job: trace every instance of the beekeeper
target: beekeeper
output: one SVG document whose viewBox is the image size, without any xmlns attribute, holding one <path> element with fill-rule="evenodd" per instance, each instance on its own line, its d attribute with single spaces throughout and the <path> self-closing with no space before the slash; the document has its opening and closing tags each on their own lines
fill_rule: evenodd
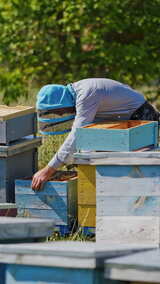
<svg viewBox="0 0 160 284">
<path fill-rule="evenodd" d="M 70 132 L 65 141 L 58 151 L 45 167 L 37 172 L 33 177 L 32 182 L 32 188 L 36 190 L 40 189 L 42 183 L 48 180 L 57 170 L 60 167 L 64 164 L 69 164 L 73 162 L 73 153 L 76 152 L 75 143 L 75 136 L 76 128 L 96 121 L 111 120 L 109 121 L 118 120 L 144 120 L 159 121 L 160 115 L 158 111 L 148 102 L 145 100 L 144 96 L 129 86 L 110 79 L 100 78 L 91 78 L 87 79 L 84 79 L 77 82 L 66 85 L 55 85 L 53 84 L 42 87 L 39 92 L 37 98 L 37 108 L 40 115 L 47 113 L 48 114 L 52 114 L 54 118 L 50 119 L 50 123 L 54 126 L 54 131 L 46 133 L 49 134 L 61 134 L 68 131 L 65 126 L 69 121 L 74 121 Z M 44 131 L 45 129 L 45 121 L 47 125 L 48 119 L 40 119 L 40 123 L 44 124 Z M 43 133 L 43 127 L 42 129 L 42 135 Z"/>
</svg>

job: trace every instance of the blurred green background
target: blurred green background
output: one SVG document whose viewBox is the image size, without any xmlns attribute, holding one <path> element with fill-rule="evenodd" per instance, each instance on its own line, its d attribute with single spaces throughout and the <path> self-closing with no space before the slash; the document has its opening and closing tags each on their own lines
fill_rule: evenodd
<svg viewBox="0 0 160 284">
<path fill-rule="evenodd" d="M 54 0 L 0 0 L 0 97 L 1 103 L 12 104 L 35 105 L 36 95 L 39 88 L 48 83 L 55 83 L 64 84 L 89 77 L 104 77 L 114 79 L 126 83 L 139 90 L 155 105 L 160 109 L 160 63 L 159 59 L 160 53 L 160 19 L 159 15 L 160 7 L 160 0 Z M 62 135 L 61 136 L 44 138 L 44 143 L 40 151 L 40 167 L 43 167 L 64 140 L 66 136 Z"/>
</svg>

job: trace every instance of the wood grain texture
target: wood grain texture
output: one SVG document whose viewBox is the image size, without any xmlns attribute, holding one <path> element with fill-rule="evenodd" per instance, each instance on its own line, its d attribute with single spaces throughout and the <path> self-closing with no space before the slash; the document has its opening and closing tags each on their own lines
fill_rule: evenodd
<svg viewBox="0 0 160 284">
<path fill-rule="evenodd" d="M 86 204 L 88 205 L 78 205 L 78 223 L 80 227 L 95 227 L 96 225 L 96 206 L 94 205 L 90 205 Z"/>
<path fill-rule="evenodd" d="M 155 151 L 137 152 L 94 152 L 92 151 L 77 153 L 74 154 L 75 163 L 77 164 L 96 165 L 150 165 L 154 165 L 153 160 L 157 165 L 160 164 L 160 153 L 159 151 L 157 152 L 155 147 Z"/>
<path fill-rule="evenodd" d="M 37 137 L 33 138 L 34 137 L 30 136 L 24 138 L 17 140 L 19 141 L 13 142 L 8 146 L 9 145 L 1 145 L 0 148 L 0 157 L 5 158 L 22 153 L 26 151 L 28 151 L 41 145 L 42 143 L 42 139 L 41 137 Z"/>
<path fill-rule="evenodd" d="M 96 241 L 104 241 L 107 243 L 117 244 L 116 243 L 122 244 L 127 243 L 134 244 L 132 243 L 141 244 L 155 244 L 159 245 L 160 240 L 159 239 L 159 232 L 160 228 L 159 223 L 159 217 L 135 216 L 124 217 L 124 216 L 109 217 L 103 216 L 105 217 L 96 217 Z"/>
<path fill-rule="evenodd" d="M 138 166 L 133 166 L 129 165 L 123 166 L 116 165 L 106 166 L 108 165 L 102 166 L 96 166 L 96 188 L 98 196 L 134 196 L 138 195 L 147 196 L 160 196 L 160 166 L 155 165 L 145 166 L 142 165 Z"/>
<path fill-rule="evenodd" d="M 159 283 L 160 281 L 160 251 L 159 249 L 155 249 L 147 252 L 141 252 L 134 254 L 129 255 L 131 256 L 125 256 L 113 259 L 114 260 L 106 260 L 105 265 L 105 278 L 108 279 L 112 279 L 130 281 L 144 282 L 144 281 L 148 282 L 152 282 Z"/>
<path fill-rule="evenodd" d="M 45 237 L 50 235 L 55 224 L 52 220 L 46 220 L 48 219 L 43 220 L 39 219 L 20 218 L 4 217 L 0 217 L 0 241 L 6 240 L 23 239 L 27 239 L 41 237 Z"/>
<path fill-rule="evenodd" d="M 31 135 L 32 133 L 35 137 L 36 136 L 37 130 L 37 118 L 36 113 L 30 113 L 32 114 L 27 114 L 23 116 L 10 119 L 6 121 L 0 121 L 0 143 L 9 145 L 10 143 L 19 139 L 25 136 Z"/>
<path fill-rule="evenodd" d="M 44 184 L 43 188 L 39 191 L 33 191 L 31 187 L 31 180 L 15 180 L 15 190 L 16 202 L 18 210 L 18 216 L 44 218 L 50 218 L 54 221 L 56 225 L 67 225 L 70 227 L 77 219 L 77 179 L 65 181 L 49 181 Z"/>
<path fill-rule="evenodd" d="M 34 107 L 26 106 L 17 106 L 13 107 L 12 105 L 12 107 L 4 105 L 0 105 L 0 120 L 2 121 L 17 117 L 28 114 L 33 113 L 35 112 L 35 108 Z"/>
<path fill-rule="evenodd" d="M 79 150 L 86 151 L 90 150 L 93 151 L 132 151 L 149 145 L 153 145 L 157 146 L 158 142 L 158 122 L 149 122 L 144 125 L 140 125 L 132 128 L 124 129 L 119 128 L 115 129 L 111 128 L 106 129 L 94 128 L 90 128 L 82 127 L 77 129 L 76 134 L 76 148 L 78 152 Z M 97 139 L 94 138 L 97 137 Z"/>
<path fill-rule="evenodd" d="M 145 197 L 141 196 L 124 197 L 118 196 L 109 197 L 107 196 L 103 197 L 101 196 L 97 196 L 97 206 L 96 215 L 99 216 L 156 216 L 160 216 L 160 197 L 146 196 Z"/>
<path fill-rule="evenodd" d="M 78 168 L 78 204 L 82 204 L 95 205 L 96 203 L 96 179 L 95 166 L 85 165 L 79 165 Z"/>
<path fill-rule="evenodd" d="M 136 244 L 107 244 L 102 242 L 76 241 L 58 241 L 56 242 L 51 242 L 20 244 L 16 244 L 0 245 L 0 261 L 2 258 L 4 263 L 8 263 L 26 265 L 32 265 L 56 267 L 77 268 L 88 268 L 92 269 L 98 267 L 102 267 L 104 259 L 113 257 L 118 256 L 127 255 L 135 252 L 149 250 L 158 247 L 155 245 L 148 245 L 144 244 L 140 245 Z"/>
</svg>

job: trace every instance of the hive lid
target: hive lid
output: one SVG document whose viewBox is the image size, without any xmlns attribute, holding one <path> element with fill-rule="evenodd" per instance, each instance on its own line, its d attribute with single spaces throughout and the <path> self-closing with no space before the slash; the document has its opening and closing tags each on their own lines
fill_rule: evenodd
<svg viewBox="0 0 160 284">
<path fill-rule="evenodd" d="M 33 113 L 35 112 L 35 108 L 34 107 L 26 106 L 17 106 L 11 107 L 4 105 L 0 105 L 0 121 L 3 121 L 17 117 L 28 114 Z"/>
<path fill-rule="evenodd" d="M 45 237 L 51 235 L 55 222 L 51 219 L 40 219 L 36 218 L 8 217 L 0 217 L 0 242 L 7 240 L 30 239 L 30 238 Z"/>
<path fill-rule="evenodd" d="M 39 243 L 30 244 L 6 245 L 0 245 L 0 259 L 3 258 L 3 263 L 14 263 L 35 265 L 50 266 L 58 267 L 83 268 L 88 268 L 92 269 L 103 265 L 104 259 L 129 254 L 138 251 L 149 250 L 158 247 L 156 246 L 146 245 L 142 246 L 132 244 L 132 245 L 127 244 L 125 245 L 112 245 L 104 243 L 100 243 L 73 241 L 57 241 L 59 242 Z"/>
<path fill-rule="evenodd" d="M 113 152 L 107 151 L 103 152 L 103 151 L 98 152 L 94 151 L 83 151 L 80 153 L 78 152 L 74 154 L 74 163 L 77 164 L 99 165 L 160 165 L 160 147 L 158 147 L 150 150 L 142 151 L 122 152 Z"/>
</svg>

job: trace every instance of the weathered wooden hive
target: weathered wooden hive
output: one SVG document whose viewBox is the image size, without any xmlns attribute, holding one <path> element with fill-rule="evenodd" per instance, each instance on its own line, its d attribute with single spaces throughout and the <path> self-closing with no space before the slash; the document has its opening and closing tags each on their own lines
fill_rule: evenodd
<svg viewBox="0 0 160 284">
<path fill-rule="evenodd" d="M 44 183 L 43 188 L 39 191 L 33 191 L 31 187 L 31 179 L 17 179 L 15 182 L 15 191 L 16 203 L 18 210 L 18 216 L 28 217 L 45 218 L 50 218 L 54 221 L 55 225 L 55 231 L 59 231 L 62 235 L 70 232 L 76 228 L 77 218 L 77 175 L 75 171 L 58 171 L 53 177 L 50 181 Z"/>
<path fill-rule="evenodd" d="M 96 226 L 96 239 L 116 242 L 117 240 L 120 242 L 127 241 L 126 236 L 132 235 L 134 240 L 134 236 L 136 236 L 130 232 L 135 230 L 142 231 L 142 235 L 139 233 L 139 238 L 143 242 L 148 231 L 148 238 L 150 230 L 150 237 L 156 241 L 156 225 L 156 221 L 153 221 L 154 217 L 158 217 L 160 213 L 160 152 L 150 151 L 144 152 L 101 152 L 79 153 L 75 153 L 75 161 L 79 166 L 78 195 L 78 217 L 80 226 L 89 227 Z M 128 231 L 127 234 L 121 234 Z"/>
</svg>

